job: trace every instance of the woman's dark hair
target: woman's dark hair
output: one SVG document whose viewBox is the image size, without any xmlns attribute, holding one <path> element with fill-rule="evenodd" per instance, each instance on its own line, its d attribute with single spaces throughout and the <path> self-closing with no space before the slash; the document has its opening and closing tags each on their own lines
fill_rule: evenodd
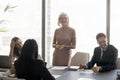
<svg viewBox="0 0 120 80">
<path fill-rule="evenodd" d="M 20 58 L 25 59 L 27 59 L 32 60 L 37 59 L 38 55 L 38 47 L 37 42 L 33 39 L 30 39 L 26 40 L 23 46 Z"/>
<path fill-rule="evenodd" d="M 20 50 L 19 52 L 20 49 L 15 45 L 14 49 L 13 54 L 15 57 L 19 57 L 20 55 Z M 12 40 L 13 41 L 15 42 L 19 40 L 21 38 L 16 37 L 13 37 Z"/>
</svg>

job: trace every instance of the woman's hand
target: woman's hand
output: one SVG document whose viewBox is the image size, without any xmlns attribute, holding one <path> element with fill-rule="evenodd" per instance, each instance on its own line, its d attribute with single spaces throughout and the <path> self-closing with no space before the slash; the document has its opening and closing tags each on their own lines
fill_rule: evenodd
<svg viewBox="0 0 120 80">
<path fill-rule="evenodd" d="M 10 47 L 13 48 L 15 47 L 15 43 L 12 39 L 11 42 Z"/>
<path fill-rule="evenodd" d="M 64 47 L 64 45 L 56 45 L 56 48 L 61 49 L 65 48 Z"/>
<path fill-rule="evenodd" d="M 86 69 L 88 67 L 84 64 L 80 64 L 79 70 L 80 69 Z"/>
<path fill-rule="evenodd" d="M 10 70 L 11 74 L 15 74 L 16 72 L 15 68 L 14 67 L 10 68 Z"/>
</svg>

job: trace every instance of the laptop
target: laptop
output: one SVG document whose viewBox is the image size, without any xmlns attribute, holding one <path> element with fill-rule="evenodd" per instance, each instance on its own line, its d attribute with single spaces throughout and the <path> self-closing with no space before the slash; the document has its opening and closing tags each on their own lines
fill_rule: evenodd
<svg viewBox="0 0 120 80">
<path fill-rule="evenodd" d="M 68 66 L 68 68 L 67 69 L 71 71 L 75 71 L 79 70 L 79 66 Z"/>
<path fill-rule="evenodd" d="M 4 68 L 9 69 L 12 67 L 12 61 L 10 57 L 9 56 L 1 55 L 0 56 L 0 68 Z"/>
</svg>

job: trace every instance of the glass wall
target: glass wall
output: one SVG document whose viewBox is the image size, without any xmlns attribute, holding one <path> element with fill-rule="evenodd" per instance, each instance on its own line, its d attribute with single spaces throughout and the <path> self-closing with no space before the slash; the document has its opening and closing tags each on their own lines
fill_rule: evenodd
<svg viewBox="0 0 120 80">
<path fill-rule="evenodd" d="M 110 26 L 111 24 L 110 29 L 110 43 L 112 44 L 118 49 L 118 53 L 119 53 L 120 47 L 120 35 L 119 37 L 120 31 L 119 29 L 120 25 L 120 8 L 119 10 L 120 6 L 119 3 L 120 5 L 120 0 L 111 0 L 111 15 L 110 24 L 111 22 Z M 119 56 L 120 58 L 120 55 L 118 55 Z"/>
<path fill-rule="evenodd" d="M 57 26 L 58 21 L 58 17 L 61 12 L 66 12 L 68 14 L 70 23 L 70 27 L 74 28 L 76 32 L 77 43 L 76 48 L 77 49 L 73 49 L 73 54 L 74 54 L 79 51 L 82 52 L 86 52 L 90 54 L 90 57 L 93 53 L 94 47 L 98 46 L 96 40 L 96 34 L 100 32 L 106 33 L 106 0 L 74 0 L 48 0 L 47 5 L 47 27 L 46 25 L 47 33 L 46 35 L 47 37 L 46 43 L 47 41 L 47 61 L 50 65 L 52 63 L 52 59 L 54 48 L 52 47 L 52 43 L 54 32 L 56 28 L 59 28 L 58 24 Z"/>
<path fill-rule="evenodd" d="M 41 54 L 41 14 L 42 0 L 0 0 L 0 29 L 1 29 L 0 36 L 0 55 L 7 55 L 9 54 L 10 44 L 11 39 L 15 36 L 17 36 L 21 38 L 23 42 L 23 44 L 25 40 L 29 38 L 31 38 L 36 39 L 39 46 L 39 50 Z"/>
</svg>

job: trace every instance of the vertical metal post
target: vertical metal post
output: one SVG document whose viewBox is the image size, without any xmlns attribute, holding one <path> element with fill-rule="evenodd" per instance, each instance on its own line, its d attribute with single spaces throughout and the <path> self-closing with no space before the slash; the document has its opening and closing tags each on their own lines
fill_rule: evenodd
<svg viewBox="0 0 120 80">
<path fill-rule="evenodd" d="M 106 0 L 106 34 L 108 41 L 108 45 L 110 42 L 110 0 Z"/>
<path fill-rule="evenodd" d="M 47 0 L 42 0 L 42 57 L 45 62 L 45 1 Z"/>
</svg>

